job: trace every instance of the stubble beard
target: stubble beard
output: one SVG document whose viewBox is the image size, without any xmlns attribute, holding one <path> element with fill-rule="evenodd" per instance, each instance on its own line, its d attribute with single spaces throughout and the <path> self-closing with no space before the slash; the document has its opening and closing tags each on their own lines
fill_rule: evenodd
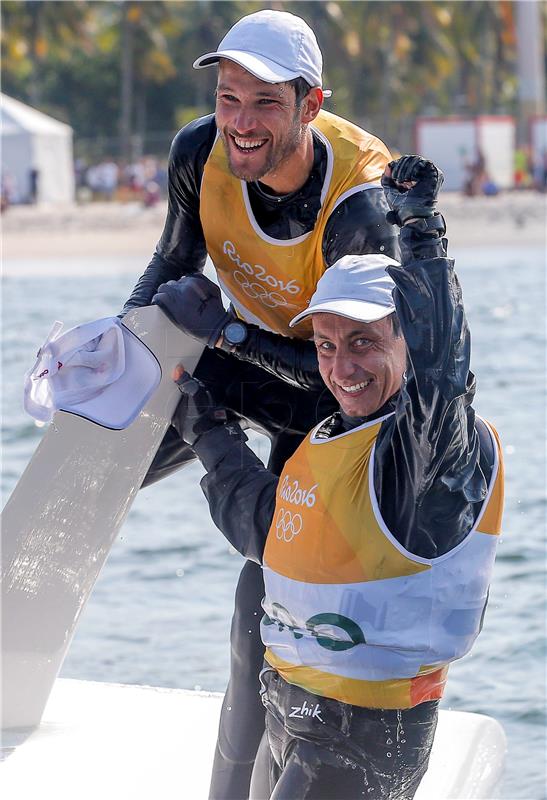
<svg viewBox="0 0 547 800">
<path fill-rule="evenodd" d="M 297 151 L 305 137 L 306 127 L 297 122 L 299 109 L 297 109 L 292 127 L 283 140 L 275 146 L 266 145 L 269 149 L 268 155 L 262 166 L 251 170 L 236 166 L 232 160 L 231 144 L 227 140 L 228 136 L 221 130 L 220 135 L 228 160 L 229 169 L 235 177 L 246 182 L 251 182 L 259 180 L 278 169 L 282 163 Z"/>
</svg>

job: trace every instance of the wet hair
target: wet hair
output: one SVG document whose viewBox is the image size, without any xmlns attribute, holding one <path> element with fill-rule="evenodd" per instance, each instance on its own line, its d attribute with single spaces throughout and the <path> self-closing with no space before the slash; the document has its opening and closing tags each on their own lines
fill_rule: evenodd
<svg viewBox="0 0 547 800">
<path fill-rule="evenodd" d="M 295 92 L 295 104 L 298 109 L 300 107 L 305 96 L 308 94 L 312 87 L 305 79 L 300 76 L 287 82 L 288 85 L 293 87 Z"/>
</svg>

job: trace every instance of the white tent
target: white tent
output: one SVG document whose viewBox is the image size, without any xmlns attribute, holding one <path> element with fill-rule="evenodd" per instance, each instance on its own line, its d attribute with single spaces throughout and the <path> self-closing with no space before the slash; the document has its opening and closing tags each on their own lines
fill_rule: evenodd
<svg viewBox="0 0 547 800">
<path fill-rule="evenodd" d="M 34 193 L 36 202 L 55 203 L 69 203 L 74 201 L 74 175 L 72 141 L 72 128 L 4 94 L 0 94 L 1 161 L 2 181 L 9 190 L 10 202 L 17 203 L 32 202 Z"/>
</svg>

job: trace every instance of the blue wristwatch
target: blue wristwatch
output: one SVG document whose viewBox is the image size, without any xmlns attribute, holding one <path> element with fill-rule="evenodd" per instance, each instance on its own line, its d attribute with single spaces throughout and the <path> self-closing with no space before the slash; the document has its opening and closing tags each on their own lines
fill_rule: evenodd
<svg viewBox="0 0 547 800">
<path fill-rule="evenodd" d="M 243 322 L 236 320 L 229 322 L 224 328 L 222 332 L 223 339 L 223 343 L 231 347 L 234 347 L 245 342 L 248 336 L 248 331 L 246 326 Z"/>
</svg>

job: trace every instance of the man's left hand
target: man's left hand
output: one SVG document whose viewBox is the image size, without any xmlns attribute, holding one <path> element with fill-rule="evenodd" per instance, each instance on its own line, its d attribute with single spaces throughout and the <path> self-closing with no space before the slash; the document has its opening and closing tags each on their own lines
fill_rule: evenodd
<svg viewBox="0 0 547 800">
<path fill-rule="evenodd" d="M 387 165 L 381 181 L 387 201 L 391 211 L 387 216 L 388 221 L 402 226 L 413 219 L 425 219 L 435 216 L 438 195 L 444 181 L 443 173 L 434 163 L 417 155 L 405 155 Z"/>
<path fill-rule="evenodd" d="M 214 348 L 225 326 L 233 317 L 223 306 L 219 287 L 200 272 L 193 275 L 184 276 L 178 281 L 170 281 L 159 286 L 157 292 L 152 299 L 152 303 L 159 305 L 180 330 L 211 348 Z"/>
</svg>

